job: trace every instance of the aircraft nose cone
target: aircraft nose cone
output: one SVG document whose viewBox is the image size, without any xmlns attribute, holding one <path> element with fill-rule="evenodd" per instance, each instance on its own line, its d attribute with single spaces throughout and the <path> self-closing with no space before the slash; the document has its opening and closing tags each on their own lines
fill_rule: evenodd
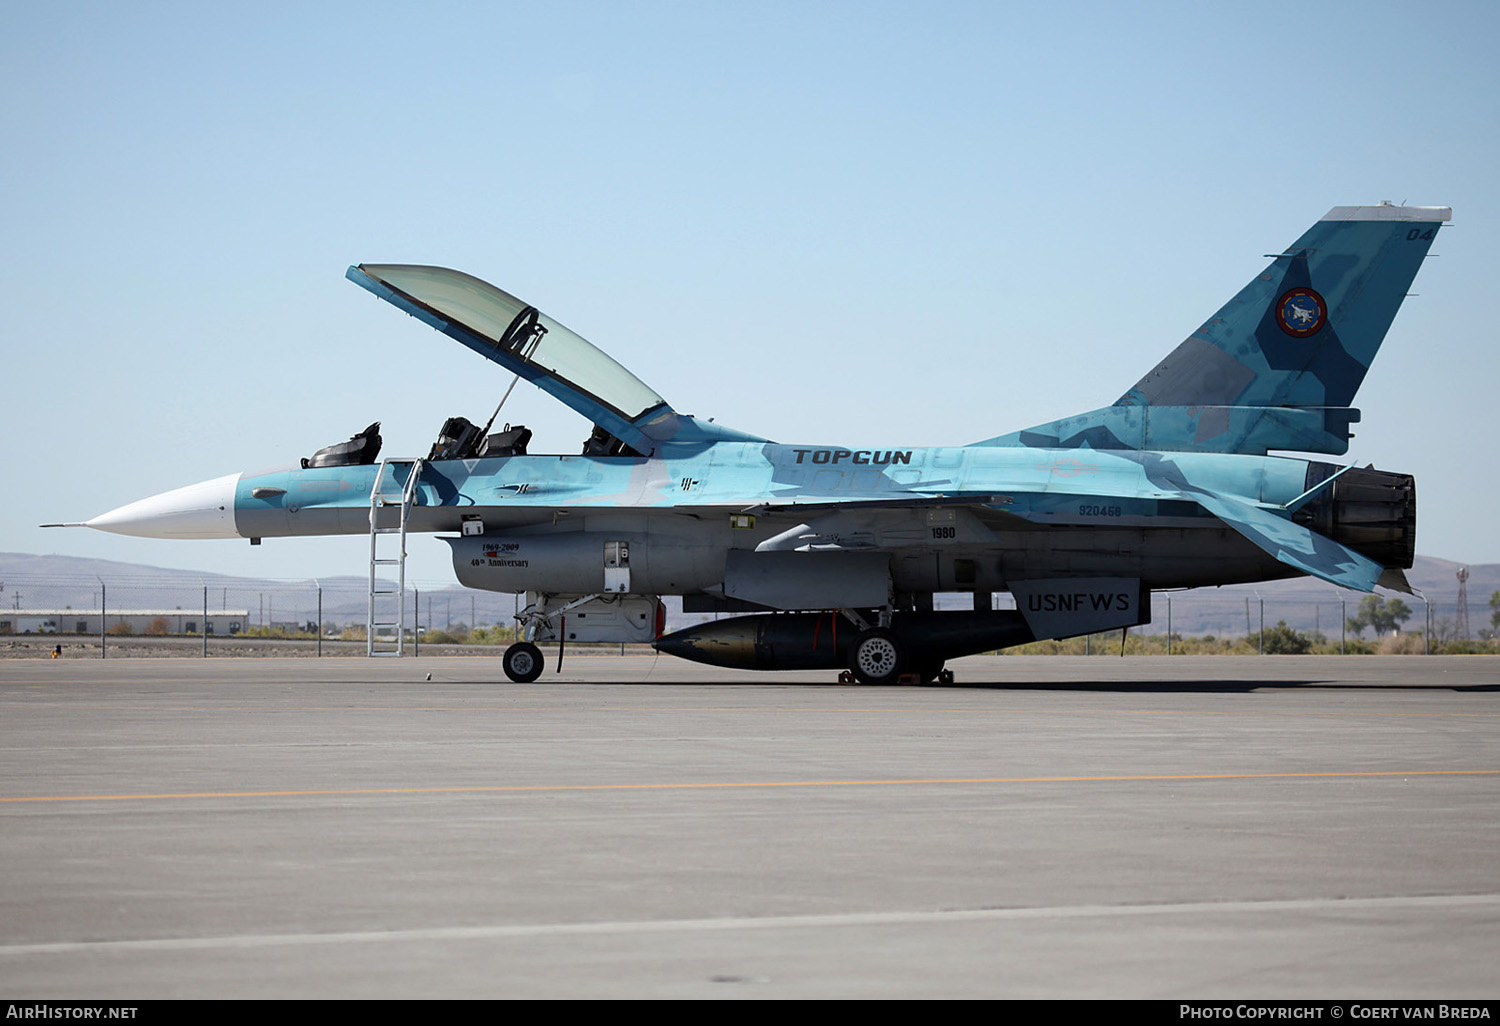
<svg viewBox="0 0 1500 1026">
<path fill-rule="evenodd" d="M 240 538 L 235 526 L 235 494 L 239 473 L 169 491 L 122 506 L 85 522 L 85 526 L 99 530 L 129 536 L 170 539 Z"/>
</svg>

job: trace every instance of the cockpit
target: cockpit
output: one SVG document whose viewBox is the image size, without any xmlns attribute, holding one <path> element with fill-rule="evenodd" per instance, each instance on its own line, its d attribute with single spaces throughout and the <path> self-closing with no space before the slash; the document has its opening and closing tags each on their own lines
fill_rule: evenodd
<svg viewBox="0 0 1500 1026">
<path fill-rule="evenodd" d="M 642 447 L 641 425 L 660 413 L 673 412 L 664 399 L 619 363 L 561 323 L 501 289 L 463 272 L 431 266 L 362 264 L 349 269 L 348 278 L 560 399 L 607 433 L 640 451 Z"/>
<path fill-rule="evenodd" d="M 345 277 L 392 304 L 543 390 L 583 416 L 594 426 L 582 447 L 583 456 L 647 457 L 668 440 L 687 443 L 728 440 L 762 442 L 766 439 L 678 414 L 662 397 L 604 352 L 533 306 L 480 279 L 453 269 L 420 265 L 364 264 L 350 267 Z M 428 460 L 525 455 L 532 433 L 522 425 L 508 425 L 492 433 L 499 407 L 482 428 L 460 416 L 446 420 Z M 325 448 L 302 462 L 304 466 L 332 466 L 375 462 L 380 446 L 377 422 L 347 442 Z"/>
<path fill-rule="evenodd" d="M 426 458 L 429 461 L 526 456 L 533 432 L 523 425 L 505 424 L 499 432 L 489 433 L 490 424 L 481 428 L 462 416 L 446 419 Z M 300 461 L 303 469 L 325 467 L 374 464 L 377 460 L 383 441 L 379 433 L 380 423 L 376 422 L 346 441 L 325 447 Z M 597 425 L 582 446 L 582 456 L 640 456 L 641 454 Z"/>
</svg>

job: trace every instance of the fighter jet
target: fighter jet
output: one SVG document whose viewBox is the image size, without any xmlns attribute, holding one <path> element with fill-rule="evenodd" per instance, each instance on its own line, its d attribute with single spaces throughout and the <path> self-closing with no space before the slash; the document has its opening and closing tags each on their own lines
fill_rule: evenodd
<svg viewBox="0 0 1500 1026">
<path fill-rule="evenodd" d="M 1343 456 L 1360 413 L 1350 405 L 1440 226 L 1451 219 L 1450 208 L 1383 205 L 1333 208 L 1111 405 L 967 445 L 931 448 L 777 442 L 684 414 L 605 353 L 525 301 L 460 271 L 428 266 L 359 263 L 346 273 L 354 283 L 562 401 L 595 426 L 579 452 L 532 454 L 528 429 L 449 419 L 426 458 L 382 458 L 377 424 L 284 470 L 221 477 L 121 507 L 86 522 L 98 530 L 160 538 L 266 537 L 371 533 L 372 642 L 380 533 L 416 531 L 444 533 L 459 581 L 471 588 L 526 593 L 517 642 L 504 653 L 503 670 L 512 681 L 533 681 L 543 672 L 542 644 L 557 641 L 650 641 L 662 652 L 712 664 L 761 669 L 840 669 L 864 684 L 952 679 L 944 664 L 957 657 L 1038 640 L 1147 624 L 1152 591 L 1310 575 L 1353 590 L 1402 588 L 1415 551 L 1415 484 L 1412 476 L 1282 453 Z M 681 596 L 685 611 L 740 614 L 664 635 L 662 596 Z M 934 593 L 972 593 L 972 610 L 934 609 Z M 1015 609 L 992 608 L 1002 591 L 1014 595 Z"/>
</svg>

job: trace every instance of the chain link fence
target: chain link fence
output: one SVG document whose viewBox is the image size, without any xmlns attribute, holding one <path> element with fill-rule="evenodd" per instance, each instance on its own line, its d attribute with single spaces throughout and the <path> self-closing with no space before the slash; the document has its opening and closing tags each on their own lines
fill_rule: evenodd
<svg viewBox="0 0 1500 1026">
<path fill-rule="evenodd" d="M 1127 630 L 1056 642 L 1040 642 L 1010 651 L 1034 653 L 1119 654 L 1123 647 L 1125 654 L 1500 654 L 1496 636 L 1500 623 L 1500 605 L 1492 609 L 1488 595 L 1471 602 L 1465 618 L 1455 598 L 1440 599 L 1409 595 L 1366 595 L 1329 588 L 1326 597 L 1278 594 L 1272 589 L 1234 587 L 1153 593 L 1151 622 Z M 1015 608 L 1010 595 L 997 596 L 996 608 Z"/>
<path fill-rule="evenodd" d="M 153 575 L 12 577 L 0 582 L 0 656 L 109 657 L 113 656 L 364 655 L 369 596 L 367 578 L 347 577 L 321 581 L 251 581 L 165 572 Z M 1329 589 L 1325 597 L 1277 595 L 1273 586 L 1253 590 L 1241 587 L 1155 593 L 1150 624 L 1086 638 L 1039 643 L 1010 651 L 1092 654 L 1128 654 L 1419 654 L 1500 652 L 1494 639 L 1500 612 L 1487 594 L 1470 598 L 1467 619 L 1453 597 L 1366 596 Z M 522 605 L 521 596 L 465 590 L 443 581 L 409 582 L 404 601 L 408 653 L 449 654 L 467 648 L 481 653 L 514 640 L 514 615 Z M 677 600 L 667 599 L 669 631 L 708 618 L 682 615 Z M 971 595 L 939 596 L 938 608 L 973 608 Z M 1010 595 L 995 595 L 994 608 L 1015 608 Z"/>
<path fill-rule="evenodd" d="M 365 654 L 370 585 L 365 578 L 343 577 L 327 581 L 251 581 L 166 574 L 82 578 L 10 576 L 0 586 L 0 655 L 112 656 L 343 655 Z M 431 637 L 431 644 L 475 642 L 493 644 L 508 640 L 519 596 L 460 590 L 449 582 L 408 582 L 403 602 L 409 652 Z"/>
</svg>

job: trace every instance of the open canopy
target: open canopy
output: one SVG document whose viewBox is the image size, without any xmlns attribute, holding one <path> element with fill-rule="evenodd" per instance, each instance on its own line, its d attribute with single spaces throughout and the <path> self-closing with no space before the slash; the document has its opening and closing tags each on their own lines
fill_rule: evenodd
<svg viewBox="0 0 1500 1026">
<path fill-rule="evenodd" d="M 460 271 L 428 265 L 362 264 L 350 267 L 346 277 L 491 360 L 524 377 L 641 453 L 651 452 L 660 433 L 642 431 L 645 424 L 675 417 L 665 400 L 604 352 L 555 320 L 499 288 Z"/>
</svg>

